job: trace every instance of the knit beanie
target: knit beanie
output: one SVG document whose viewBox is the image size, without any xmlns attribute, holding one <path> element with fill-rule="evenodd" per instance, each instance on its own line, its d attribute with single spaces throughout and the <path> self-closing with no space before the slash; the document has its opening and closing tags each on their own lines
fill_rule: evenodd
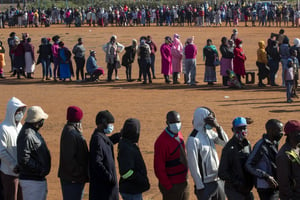
<svg viewBox="0 0 300 200">
<path fill-rule="evenodd" d="M 70 106 L 69 108 L 68 106 L 67 113 L 67 120 L 70 122 L 80 122 L 83 116 L 83 112 L 82 111 L 79 107 L 75 106 Z"/>
</svg>

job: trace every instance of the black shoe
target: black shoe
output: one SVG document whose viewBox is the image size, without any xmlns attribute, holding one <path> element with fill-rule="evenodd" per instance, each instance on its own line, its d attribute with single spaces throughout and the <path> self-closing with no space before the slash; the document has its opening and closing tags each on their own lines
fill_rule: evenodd
<svg viewBox="0 0 300 200">
<path fill-rule="evenodd" d="M 141 79 L 139 78 L 136 80 L 139 82 L 141 82 Z"/>
<path fill-rule="evenodd" d="M 142 84 L 147 84 L 147 82 L 145 81 L 143 81 Z"/>
<path fill-rule="evenodd" d="M 271 84 L 271 86 L 278 86 L 280 85 L 273 83 L 275 84 Z"/>
<path fill-rule="evenodd" d="M 153 79 L 156 79 L 156 76 L 153 76 Z"/>
<path fill-rule="evenodd" d="M 266 87 L 266 85 L 262 83 L 259 83 L 258 86 L 261 87 Z"/>
</svg>

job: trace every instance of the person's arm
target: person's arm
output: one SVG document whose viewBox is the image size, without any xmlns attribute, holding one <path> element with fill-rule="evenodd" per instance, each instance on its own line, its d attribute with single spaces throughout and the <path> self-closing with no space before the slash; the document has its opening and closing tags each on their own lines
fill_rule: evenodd
<svg viewBox="0 0 300 200">
<path fill-rule="evenodd" d="M 234 177 L 231 178 L 231 174 L 228 172 L 231 170 L 230 161 L 231 156 L 236 156 L 234 155 L 229 155 L 231 154 L 227 148 L 225 146 L 222 151 L 219 167 L 218 174 L 219 178 L 225 181 L 229 181 L 230 182 Z"/>
<path fill-rule="evenodd" d="M 199 152 L 200 150 L 198 149 L 199 143 L 198 139 L 197 139 L 194 137 L 189 136 L 186 145 L 187 155 L 188 165 L 189 169 L 194 181 L 197 190 L 200 190 L 205 188 L 204 184 L 202 181 L 202 175 L 200 171 L 199 167 L 202 167 L 202 163 L 198 163 L 201 162 L 201 158 L 198 157 L 201 156 Z"/>
<path fill-rule="evenodd" d="M 121 44 L 117 42 L 117 52 L 120 53 L 124 50 L 124 45 Z"/>
<path fill-rule="evenodd" d="M 8 133 L 2 129 L 1 128 L 0 139 L 0 157 L 1 163 L 4 163 L 9 166 L 9 167 L 12 171 L 17 165 L 17 161 L 8 153 L 7 148 L 7 142 L 9 141 L 8 137 L 9 137 Z"/>
<path fill-rule="evenodd" d="M 268 174 L 264 171 L 260 169 L 256 168 L 257 163 L 260 161 L 263 156 L 263 149 L 262 151 L 263 140 L 260 140 L 254 147 L 253 151 L 250 154 L 246 162 L 245 166 L 247 171 L 253 175 L 259 178 L 266 178 Z"/>
</svg>

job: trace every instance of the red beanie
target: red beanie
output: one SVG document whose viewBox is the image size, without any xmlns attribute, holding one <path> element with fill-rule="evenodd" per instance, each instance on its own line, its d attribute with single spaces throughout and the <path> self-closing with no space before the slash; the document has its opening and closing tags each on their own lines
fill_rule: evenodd
<svg viewBox="0 0 300 200">
<path fill-rule="evenodd" d="M 82 111 L 79 107 L 75 106 L 70 106 L 69 108 L 68 106 L 67 113 L 67 120 L 70 122 L 80 122 L 83 116 L 83 112 Z"/>
</svg>

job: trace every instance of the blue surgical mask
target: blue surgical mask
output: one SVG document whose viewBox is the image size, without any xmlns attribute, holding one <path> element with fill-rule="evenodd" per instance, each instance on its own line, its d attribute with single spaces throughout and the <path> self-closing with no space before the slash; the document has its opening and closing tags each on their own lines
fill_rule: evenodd
<svg viewBox="0 0 300 200">
<path fill-rule="evenodd" d="M 17 113 L 16 113 L 15 117 L 15 121 L 20 122 L 24 116 L 23 112 L 19 112 Z"/>
<path fill-rule="evenodd" d="M 210 125 L 208 123 L 207 125 L 206 123 L 205 128 L 206 130 L 210 130 L 214 128 Z"/>
<path fill-rule="evenodd" d="M 177 134 L 181 129 L 181 122 L 177 122 L 179 123 L 173 123 L 169 124 L 169 127 L 170 131 L 174 133 L 175 134 Z"/>
<path fill-rule="evenodd" d="M 114 125 L 112 124 L 108 124 L 106 129 L 104 129 L 104 133 L 107 134 L 108 134 L 112 133 L 114 129 Z"/>
</svg>

